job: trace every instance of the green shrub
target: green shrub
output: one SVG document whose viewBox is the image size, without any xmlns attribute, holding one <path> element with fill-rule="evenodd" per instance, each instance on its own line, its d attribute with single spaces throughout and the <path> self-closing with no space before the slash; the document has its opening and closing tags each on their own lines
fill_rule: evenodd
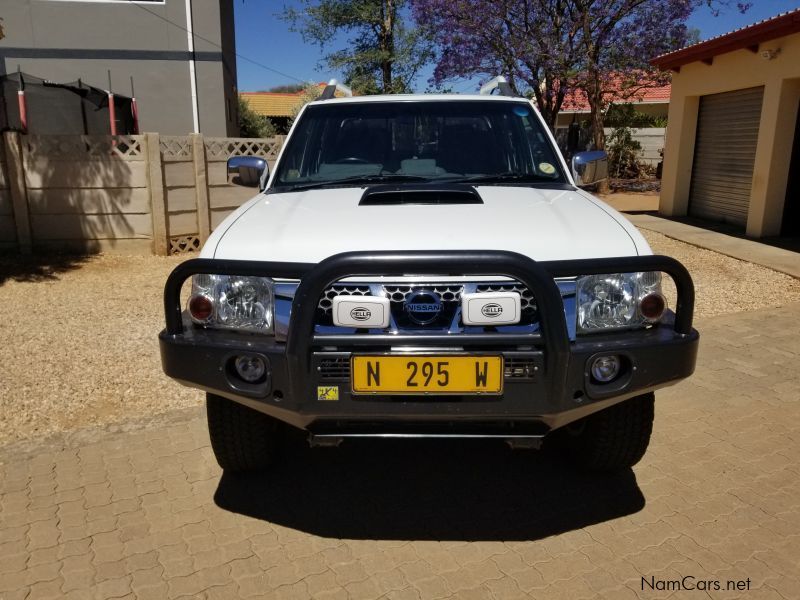
<svg viewBox="0 0 800 600">
<path fill-rule="evenodd" d="M 667 123 L 667 117 L 650 115 L 637 111 L 632 104 L 611 104 L 606 111 L 604 122 L 607 127 L 624 127 L 637 128 L 660 127 L 666 127 Z"/>
<path fill-rule="evenodd" d="M 632 138 L 632 130 L 628 127 L 616 127 L 606 139 L 606 149 L 609 160 L 609 175 L 614 178 L 638 178 L 641 173 L 641 168 L 637 159 L 637 154 L 641 149 L 641 144 Z"/>
<path fill-rule="evenodd" d="M 276 127 L 268 117 L 259 114 L 252 110 L 246 100 L 239 96 L 239 125 L 241 137 L 250 138 L 265 138 L 274 137 L 277 133 Z"/>
</svg>

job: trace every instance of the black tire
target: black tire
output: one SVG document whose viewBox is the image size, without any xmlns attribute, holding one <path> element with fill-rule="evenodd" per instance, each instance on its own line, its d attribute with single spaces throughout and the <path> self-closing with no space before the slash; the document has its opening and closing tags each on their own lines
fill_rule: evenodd
<svg viewBox="0 0 800 600">
<path fill-rule="evenodd" d="M 565 428 L 565 436 L 570 454 L 577 465 L 590 471 L 616 471 L 632 467 L 641 460 L 647 450 L 651 435 L 654 416 L 654 394 L 651 392 L 619 403 L 592 415 Z"/>
<path fill-rule="evenodd" d="M 211 445 L 218 464 L 226 472 L 238 473 L 262 469 L 269 465 L 275 454 L 280 425 L 275 419 L 225 398 L 208 393 L 206 397 L 207 415 Z"/>
</svg>

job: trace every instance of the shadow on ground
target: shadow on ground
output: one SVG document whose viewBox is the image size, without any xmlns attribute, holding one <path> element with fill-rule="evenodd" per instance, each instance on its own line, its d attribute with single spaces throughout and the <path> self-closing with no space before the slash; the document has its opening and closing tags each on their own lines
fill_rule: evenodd
<svg viewBox="0 0 800 600">
<path fill-rule="evenodd" d="M 581 473 L 549 453 L 513 450 L 496 441 L 368 441 L 349 442 L 336 449 L 312 449 L 298 443 L 268 472 L 241 477 L 222 475 L 215 497 L 218 507 L 323 537 L 359 539 L 426 540 L 534 540 L 637 512 L 646 503 L 631 470 L 612 476 Z"/>
<path fill-rule="evenodd" d="M 721 223 L 689 216 L 666 216 L 658 213 L 658 211 L 622 211 L 626 214 L 648 215 L 689 225 L 741 239 L 748 240 L 786 250 L 800 253 L 800 237 L 796 236 L 776 236 L 757 238 L 750 237 L 745 234 L 744 228 L 727 223 Z"/>
<path fill-rule="evenodd" d="M 14 253 L 0 253 L 0 286 L 9 280 L 21 282 L 36 282 L 57 280 L 61 274 L 81 267 L 93 257 L 83 254 L 73 254 L 25 255 Z"/>
</svg>

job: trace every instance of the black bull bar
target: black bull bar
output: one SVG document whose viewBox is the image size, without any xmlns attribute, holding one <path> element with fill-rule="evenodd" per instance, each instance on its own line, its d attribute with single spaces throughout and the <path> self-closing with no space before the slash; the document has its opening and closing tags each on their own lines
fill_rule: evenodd
<svg viewBox="0 0 800 600">
<path fill-rule="evenodd" d="M 676 335 L 685 336 L 691 335 L 694 304 L 694 286 L 686 267 L 673 258 L 661 255 L 538 262 L 515 252 L 454 250 L 450 251 L 393 251 L 351 252 L 334 255 L 317 264 L 213 259 L 192 259 L 179 264 L 170 275 L 165 286 L 164 297 L 167 336 L 180 336 L 184 329 L 180 299 L 181 288 L 186 279 L 197 274 L 213 274 L 239 276 L 261 276 L 301 280 L 292 303 L 291 319 L 285 349 L 289 372 L 300 375 L 310 373 L 312 348 L 331 343 L 334 336 L 315 334 L 316 307 L 323 292 L 340 279 L 356 276 L 451 275 L 482 275 L 505 276 L 516 279 L 531 291 L 537 304 L 540 322 L 539 332 L 513 336 L 513 343 L 544 346 L 544 369 L 552 392 L 565 383 L 570 352 L 570 344 L 561 295 L 554 279 L 574 276 L 651 271 L 665 272 L 674 280 L 677 290 L 677 301 L 673 326 Z M 463 343 L 465 335 L 423 336 L 430 342 Z M 471 340 L 512 342 L 512 335 L 484 333 Z M 417 343 L 419 336 L 391 336 L 394 344 Z M 349 340 L 364 337 L 374 340 L 379 336 L 346 336 Z M 385 335 L 380 341 L 389 341 Z"/>
</svg>

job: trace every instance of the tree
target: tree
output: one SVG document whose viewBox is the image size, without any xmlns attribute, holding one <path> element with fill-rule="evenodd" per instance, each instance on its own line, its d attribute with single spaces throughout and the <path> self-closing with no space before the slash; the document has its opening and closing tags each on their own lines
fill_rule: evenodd
<svg viewBox="0 0 800 600">
<path fill-rule="evenodd" d="M 568 88 L 567 84 L 577 68 L 578 62 L 574 40 L 576 33 L 569 31 L 570 23 L 564 15 L 567 0 L 412 0 L 412 12 L 416 21 L 431 30 L 438 51 L 433 83 L 440 85 L 453 78 L 480 75 L 489 77 L 502 74 L 508 78 L 512 88 L 518 94 L 530 93 L 535 99 L 540 112 L 552 129 Z"/>
<path fill-rule="evenodd" d="M 288 84 L 280 85 L 272 87 L 267 90 L 259 90 L 262 91 L 266 91 L 272 93 L 298 93 L 304 90 L 307 84 L 300 83 L 295 84 Z"/>
<path fill-rule="evenodd" d="M 586 94 L 591 110 L 590 116 L 595 147 L 603 149 L 603 110 L 612 90 L 632 96 L 645 87 L 664 83 L 664 77 L 649 66 L 648 59 L 683 46 L 688 38 L 686 21 L 694 9 L 702 5 L 721 7 L 730 5 L 733 0 L 412 0 L 414 19 L 432 30 L 439 54 L 433 80 L 439 84 L 453 77 L 507 75 L 513 88 L 519 93 L 523 84 L 530 90 L 545 121 L 553 129 L 567 91 L 580 90 Z M 737 8 L 745 11 L 748 7 L 739 1 Z"/>
<path fill-rule="evenodd" d="M 573 85 L 585 93 L 590 109 L 590 122 L 595 148 L 605 148 L 604 112 L 609 100 L 631 98 L 644 88 L 665 83 L 665 76 L 649 67 L 649 58 L 682 47 L 687 39 L 686 20 L 702 0 L 606 0 L 600 3 L 593 0 L 573 0 L 573 21 L 578 31 L 577 40 L 581 66 L 573 81 Z"/>
<path fill-rule="evenodd" d="M 310 82 L 305 85 L 300 95 L 298 102 L 291 110 L 291 116 L 289 120 L 289 129 L 304 106 L 309 103 L 319 98 L 322 94 L 322 90 L 319 85 Z"/>
<path fill-rule="evenodd" d="M 667 123 L 667 116 L 653 115 L 639 111 L 633 104 L 627 103 L 622 103 L 618 104 L 613 102 L 608 105 L 604 115 L 604 122 L 607 127 L 624 127 L 635 128 L 666 127 Z"/>
<path fill-rule="evenodd" d="M 240 135 L 246 138 L 265 138 L 275 136 L 277 132 L 276 128 L 270 119 L 263 115 L 256 113 L 242 97 L 239 97 L 238 104 L 238 108 Z"/>
<path fill-rule="evenodd" d="M 345 81 L 357 92 L 362 94 L 379 93 L 403 93 L 409 91 L 421 67 L 432 59 L 431 44 L 424 30 L 408 26 L 404 17 L 407 0 L 301 0 L 302 9 L 285 8 L 282 18 L 291 24 L 292 28 L 302 34 L 304 41 L 317 44 L 324 50 L 328 49 L 338 34 L 345 33 L 351 36 L 345 48 L 333 51 L 324 56 L 323 63 L 330 69 L 343 72 Z"/>
</svg>

